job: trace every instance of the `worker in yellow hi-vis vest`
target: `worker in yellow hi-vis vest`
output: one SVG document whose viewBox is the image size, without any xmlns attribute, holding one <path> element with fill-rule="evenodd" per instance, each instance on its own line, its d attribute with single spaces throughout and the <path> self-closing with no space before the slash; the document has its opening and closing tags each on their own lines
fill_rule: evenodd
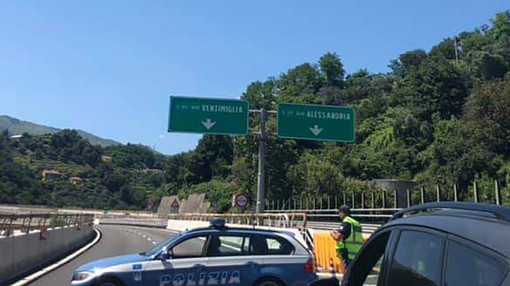
<svg viewBox="0 0 510 286">
<path fill-rule="evenodd" d="M 330 233 L 332 237 L 336 242 L 335 246 L 337 255 L 343 263 L 344 274 L 347 269 L 349 264 L 354 258 L 361 248 L 363 243 L 362 229 L 360 223 L 356 220 L 351 217 L 351 212 L 349 206 L 343 204 L 339 209 L 339 217 L 342 221 L 340 228 L 334 230 Z"/>
</svg>

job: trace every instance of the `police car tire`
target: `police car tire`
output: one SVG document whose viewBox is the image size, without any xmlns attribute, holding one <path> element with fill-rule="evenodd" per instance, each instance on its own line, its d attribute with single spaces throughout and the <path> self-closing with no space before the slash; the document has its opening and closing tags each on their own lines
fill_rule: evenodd
<svg viewBox="0 0 510 286">
<path fill-rule="evenodd" d="M 118 279 L 114 277 L 107 277 L 105 278 L 100 280 L 97 284 L 97 286 L 123 286 L 124 284 Z"/>
<path fill-rule="evenodd" d="M 284 284 L 279 280 L 275 278 L 269 277 L 265 277 L 267 278 L 262 278 L 255 282 L 254 286 L 284 286 Z"/>
</svg>

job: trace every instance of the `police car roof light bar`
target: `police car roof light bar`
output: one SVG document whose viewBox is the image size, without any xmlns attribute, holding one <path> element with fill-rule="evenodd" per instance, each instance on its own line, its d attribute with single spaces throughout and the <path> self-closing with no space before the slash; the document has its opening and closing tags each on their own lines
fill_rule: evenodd
<svg viewBox="0 0 510 286">
<path fill-rule="evenodd" d="M 440 202 L 438 203 L 427 203 L 419 205 L 414 206 L 400 211 L 395 214 L 390 220 L 391 221 L 401 218 L 406 214 L 410 214 L 417 213 L 423 211 L 438 209 L 451 209 L 460 210 L 477 211 L 489 213 L 495 215 L 499 219 L 510 223 L 510 208 L 508 207 L 482 203 L 455 202 Z"/>
<path fill-rule="evenodd" d="M 225 225 L 226 223 L 224 219 L 215 219 L 210 221 L 210 227 L 215 228 L 225 228 Z"/>
</svg>

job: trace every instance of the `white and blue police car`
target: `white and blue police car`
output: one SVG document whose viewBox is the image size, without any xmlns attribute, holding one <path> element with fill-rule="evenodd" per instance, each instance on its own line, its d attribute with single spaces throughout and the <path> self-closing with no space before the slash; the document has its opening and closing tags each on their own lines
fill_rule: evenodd
<svg viewBox="0 0 510 286">
<path fill-rule="evenodd" d="M 264 286 L 307 285 L 317 279 L 314 269 L 313 255 L 290 233 L 247 228 L 227 228 L 223 220 L 216 220 L 211 222 L 211 227 L 191 230 L 172 237 L 145 253 L 133 254 L 103 259 L 86 264 L 75 270 L 72 279 L 71 285 L 92 285 L 103 286 L 134 285 L 187 286 L 212 285 L 249 285 Z"/>
</svg>

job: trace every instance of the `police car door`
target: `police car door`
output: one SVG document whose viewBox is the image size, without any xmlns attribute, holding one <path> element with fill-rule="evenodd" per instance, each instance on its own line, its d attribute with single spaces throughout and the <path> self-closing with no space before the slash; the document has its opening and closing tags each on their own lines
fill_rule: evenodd
<svg viewBox="0 0 510 286">
<path fill-rule="evenodd" d="M 207 283 L 203 285 L 251 285 L 256 281 L 258 272 L 257 266 L 262 262 L 262 257 L 257 257 L 250 255 L 250 236 L 245 234 L 216 234 L 211 236 L 206 254 L 208 259 L 206 269 Z"/>
<path fill-rule="evenodd" d="M 199 283 L 200 278 L 199 275 L 200 269 L 205 266 L 205 260 L 204 253 L 208 235 L 199 235 L 186 238 L 168 249 L 169 259 L 165 260 L 156 259 L 148 263 L 145 268 L 143 275 L 144 285 L 176 286 L 197 285 L 205 285 Z"/>
</svg>

